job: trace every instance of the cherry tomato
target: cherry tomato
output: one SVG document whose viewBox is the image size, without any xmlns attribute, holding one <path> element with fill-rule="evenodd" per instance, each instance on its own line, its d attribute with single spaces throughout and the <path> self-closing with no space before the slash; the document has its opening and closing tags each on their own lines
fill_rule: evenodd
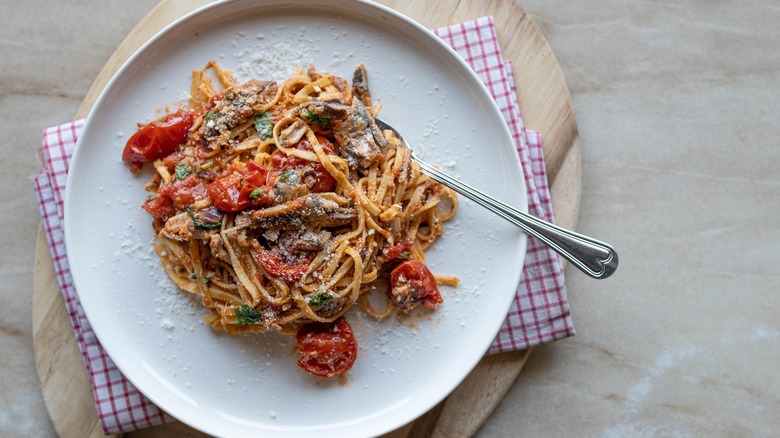
<svg viewBox="0 0 780 438">
<path fill-rule="evenodd" d="M 204 199 L 207 195 L 207 191 L 202 179 L 194 174 L 191 174 L 182 180 L 176 180 L 170 183 L 165 184 L 160 187 L 158 191 L 158 195 L 169 197 L 178 209 L 183 209 L 193 204 L 198 199 Z"/>
<path fill-rule="evenodd" d="M 284 171 L 288 169 L 292 169 L 298 173 L 300 180 L 308 187 L 311 192 L 316 193 L 331 192 L 335 190 L 337 183 L 333 177 L 325 168 L 322 164 L 308 161 L 297 157 L 287 155 L 278 150 L 271 158 L 269 182 L 275 182 Z M 334 154 L 332 144 L 325 137 L 316 136 L 324 152 L 329 155 Z M 291 148 L 308 151 L 314 151 L 311 144 L 308 140 L 302 139 Z"/>
<path fill-rule="evenodd" d="M 207 188 L 208 195 L 212 200 L 214 206 L 220 210 L 228 212 L 238 212 L 251 206 L 258 207 L 270 205 L 269 189 L 266 185 L 267 170 L 253 161 L 249 161 L 245 168 L 232 165 L 215 179 Z"/>
<path fill-rule="evenodd" d="M 166 196 L 157 195 L 147 201 L 142 207 L 146 211 L 154 217 L 161 219 L 166 220 L 176 214 L 176 210 L 171 199 Z"/>
<path fill-rule="evenodd" d="M 256 258 L 257 262 L 263 267 L 268 274 L 272 276 L 287 282 L 295 282 L 300 280 L 308 269 L 314 254 L 309 254 L 302 256 L 299 260 L 293 261 L 286 260 L 274 251 L 263 250 L 257 253 Z"/>
<path fill-rule="evenodd" d="M 343 317 L 339 317 L 334 323 L 314 323 L 303 326 L 298 332 L 296 336 L 298 347 L 298 366 L 311 374 L 322 377 L 340 376 L 346 373 L 353 365 L 357 356 L 357 343 L 351 327 Z"/>
<path fill-rule="evenodd" d="M 410 249 L 413 243 L 411 239 L 405 239 L 384 250 L 385 257 L 389 260 L 393 260 L 397 258 L 402 254 Z"/>
<path fill-rule="evenodd" d="M 186 140 L 186 136 L 193 123 L 194 115 L 191 111 L 179 110 L 156 120 L 141 128 L 129 139 L 123 151 L 122 160 L 131 164 L 131 170 L 135 172 L 141 168 L 143 164 L 162 158 L 172 153 Z"/>
<path fill-rule="evenodd" d="M 419 302 L 429 309 L 435 309 L 443 300 L 438 290 L 437 284 L 433 275 L 424 264 L 414 260 L 410 260 L 402 263 L 395 268 L 391 273 L 391 289 L 389 292 L 392 300 L 395 305 L 406 311 L 410 310 Z"/>
<path fill-rule="evenodd" d="M 178 150 L 161 159 L 161 164 L 168 169 L 169 173 L 175 173 L 175 168 L 185 157 L 182 150 Z"/>
<path fill-rule="evenodd" d="M 314 193 L 318 193 L 333 192 L 337 186 L 337 182 L 333 176 L 326 170 L 322 164 L 317 163 L 313 163 L 310 170 L 304 168 L 302 177 L 304 184 L 306 184 L 310 191 Z"/>
</svg>

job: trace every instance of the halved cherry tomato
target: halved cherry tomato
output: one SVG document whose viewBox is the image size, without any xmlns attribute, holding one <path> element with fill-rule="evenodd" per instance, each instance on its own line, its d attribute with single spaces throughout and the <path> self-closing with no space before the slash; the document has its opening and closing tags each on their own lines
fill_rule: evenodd
<svg viewBox="0 0 780 438">
<path fill-rule="evenodd" d="M 182 109 L 158 119 L 139 129 L 128 141 L 123 151 L 122 160 L 130 164 L 133 172 L 139 171 L 143 164 L 162 158 L 172 153 L 186 140 L 186 136 L 194 121 L 194 113 Z"/>
<path fill-rule="evenodd" d="M 386 248 L 383 252 L 387 260 L 393 260 L 397 258 L 402 254 L 410 249 L 413 243 L 411 239 L 405 239 L 390 247 Z"/>
<path fill-rule="evenodd" d="M 433 275 L 424 264 L 414 260 L 410 260 L 402 263 L 395 268 L 391 273 L 391 288 L 389 292 L 392 302 L 398 307 L 405 311 L 409 311 L 419 302 L 429 309 L 435 309 L 443 300 L 438 290 L 437 284 Z"/>
<path fill-rule="evenodd" d="M 322 164 L 308 161 L 297 157 L 287 155 L 278 150 L 271 158 L 269 182 L 273 184 L 288 168 L 296 171 L 301 181 L 314 193 L 332 192 L 336 188 L 337 184 L 336 180 L 325 168 Z M 333 150 L 332 143 L 324 137 L 316 136 L 324 152 L 328 155 L 333 155 Z M 313 151 L 313 147 L 308 140 L 302 139 L 291 148 L 307 151 Z"/>
<path fill-rule="evenodd" d="M 184 155 L 182 150 L 178 150 L 161 159 L 161 164 L 167 168 L 169 172 L 173 174 L 177 165 L 184 159 Z"/>
<path fill-rule="evenodd" d="M 171 199 L 166 196 L 156 195 L 143 204 L 142 208 L 154 217 L 161 219 L 166 220 L 176 214 L 176 210 Z"/>
<path fill-rule="evenodd" d="M 263 250 L 257 253 L 255 258 L 260 265 L 264 268 L 266 272 L 272 276 L 287 282 L 295 282 L 300 280 L 308 269 L 313 258 L 314 254 L 310 253 L 303 255 L 296 261 L 290 261 L 286 260 L 274 251 Z"/>
<path fill-rule="evenodd" d="M 357 343 L 351 327 L 343 317 L 339 317 L 334 323 L 314 323 L 303 326 L 298 332 L 296 336 L 298 347 L 298 366 L 311 374 L 322 377 L 340 376 L 346 373 L 353 365 L 357 356 Z"/>
<path fill-rule="evenodd" d="M 158 189 L 158 195 L 169 197 L 178 209 L 183 209 L 193 204 L 197 198 L 204 199 L 207 195 L 207 191 L 202 179 L 195 174 L 191 174 L 182 180 L 176 180 L 170 183 L 164 184 Z"/>
<path fill-rule="evenodd" d="M 238 212 L 251 206 L 258 207 L 270 205 L 269 189 L 266 185 L 267 170 L 253 161 L 249 161 L 245 167 L 240 167 L 232 165 L 215 179 L 207 188 L 208 195 L 212 200 L 214 206 L 220 210 L 228 212 Z"/>
<path fill-rule="evenodd" d="M 330 173 L 326 170 L 322 164 L 317 163 L 313 163 L 310 170 L 304 168 L 302 176 L 303 183 L 308 187 L 311 192 L 318 193 L 333 192 L 337 186 L 337 182 Z"/>
</svg>

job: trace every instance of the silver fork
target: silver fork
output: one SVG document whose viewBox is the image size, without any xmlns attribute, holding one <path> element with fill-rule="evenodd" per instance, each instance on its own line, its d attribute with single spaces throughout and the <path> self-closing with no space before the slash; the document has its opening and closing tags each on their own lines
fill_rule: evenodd
<svg viewBox="0 0 780 438">
<path fill-rule="evenodd" d="M 618 256 L 615 250 L 608 244 L 597 240 L 565 229 L 518 210 L 456 179 L 437 169 L 421 160 L 412 153 L 412 159 L 418 163 L 422 172 L 439 182 L 483 206 L 522 229 L 526 233 L 535 237 L 546 244 L 586 274 L 594 278 L 601 279 L 606 278 L 614 273 L 618 265 Z M 401 140 L 407 147 L 411 148 L 400 133 L 394 128 L 380 119 L 376 119 L 377 126 L 383 130 L 388 129 L 394 132 L 397 138 Z"/>
</svg>

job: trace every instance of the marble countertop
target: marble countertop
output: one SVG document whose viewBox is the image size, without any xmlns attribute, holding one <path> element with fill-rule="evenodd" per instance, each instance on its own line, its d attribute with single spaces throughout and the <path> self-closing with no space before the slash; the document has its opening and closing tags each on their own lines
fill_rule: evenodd
<svg viewBox="0 0 780 438">
<path fill-rule="evenodd" d="M 770 436 L 780 433 L 780 293 L 780 173 L 780 55 L 780 5 L 776 2 L 643 1 L 568 2 L 561 0 L 526 0 L 521 2 L 546 35 L 569 85 L 581 137 L 583 173 L 579 231 L 610 242 L 620 251 L 621 267 L 611 279 L 595 282 L 569 267 L 567 279 L 577 336 L 535 349 L 521 375 L 477 436 Z M 156 0 L 63 2 L 51 0 L 1 1 L 5 13 L 0 14 L 0 152 L 3 158 L 0 222 L 9 225 L 0 255 L 0 319 L 0 382 L 0 436 L 51 436 L 55 434 L 41 396 L 34 363 L 31 319 L 34 246 L 39 221 L 29 177 L 39 169 L 35 154 L 42 128 L 70 120 L 99 70 L 122 39 L 155 4 Z"/>
</svg>

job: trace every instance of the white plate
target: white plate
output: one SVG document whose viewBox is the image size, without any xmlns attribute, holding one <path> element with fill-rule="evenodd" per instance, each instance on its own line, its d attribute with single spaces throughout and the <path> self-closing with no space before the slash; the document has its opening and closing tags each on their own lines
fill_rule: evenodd
<svg viewBox="0 0 780 438">
<path fill-rule="evenodd" d="M 120 370 L 152 401 L 178 419 L 207 433 L 223 436 L 256 436 L 261 432 L 287 436 L 316 431 L 319 436 L 377 435 L 395 429 L 423 414 L 450 393 L 478 362 L 495 336 L 508 309 L 521 272 L 527 238 L 517 228 L 463 198 L 456 218 L 445 225 L 445 235 L 428 253 L 428 263 L 434 272 L 461 278 L 458 288 L 443 288 L 444 304 L 429 316 L 404 324 L 393 318 L 378 322 L 354 308 L 347 315 L 360 344 L 358 360 L 343 382 L 317 379 L 296 368 L 293 339 L 277 334 L 234 336 L 215 332 L 202 324 L 203 308 L 171 285 L 151 250 L 150 217 L 139 209 L 147 194 L 142 189 L 149 176 L 134 177 L 120 160 L 122 148 L 138 121 L 149 121 L 169 104 L 187 98 L 191 72 L 214 58 L 241 78 L 284 79 L 298 63 L 349 78 L 356 63 L 367 66 L 372 95 L 384 105 L 380 116 L 398 128 L 426 160 L 522 210 L 528 209 L 524 181 L 508 128 L 485 87 L 457 55 L 423 27 L 387 8 L 363 1 L 334 1 L 326 8 L 313 1 L 234 1 L 210 5 L 179 20 L 150 41 L 122 67 L 103 92 L 87 120 L 72 161 L 65 203 L 65 235 L 73 277 L 87 316 L 97 336 Z"/>
</svg>

